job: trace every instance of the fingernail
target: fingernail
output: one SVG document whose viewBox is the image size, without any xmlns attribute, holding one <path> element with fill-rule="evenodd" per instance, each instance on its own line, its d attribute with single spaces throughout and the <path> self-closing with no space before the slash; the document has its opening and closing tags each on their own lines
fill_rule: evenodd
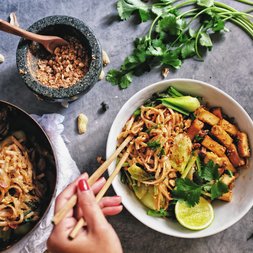
<svg viewBox="0 0 253 253">
<path fill-rule="evenodd" d="M 90 188 L 86 180 L 85 179 L 81 179 L 80 181 L 79 179 L 78 186 L 81 192 L 82 191 L 88 191 Z"/>
</svg>

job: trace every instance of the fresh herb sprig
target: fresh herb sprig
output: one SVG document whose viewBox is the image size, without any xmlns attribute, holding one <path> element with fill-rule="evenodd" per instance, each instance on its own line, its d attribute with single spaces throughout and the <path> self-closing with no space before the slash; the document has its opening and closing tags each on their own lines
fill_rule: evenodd
<svg viewBox="0 0 253 253">
<path fill-rule="evenodd" d="M 139 0 L 118 0 L 117 7 L 119 15 L 122 20 L 127 20 L 132 14 L 137 14 L 142 22 L 146 22 L 148 19 L 152 21 L 149 31 L 144 37 L 136 39 L 134 47 L 133 53 L 125 59 L 119 70 L 113 69 L 108 72 L 106 79 L 114 85 L 118 85 L 122 89 L 127 88 L 132 82 L 133 75 L 139 76 L 145 72 L 150 71 L 152 67 L 157 66 L 164 68 L 170 68 L 179 69 L 184 59 L 196 56 L 202 60 L 201 49 L 212 50 L 213 44 L 210 34 L 226 31 L 225 22 L 230 21 L 234 23 L 247 32 L 253 39 L 253 23 L 248 19 L 253 17 L 247 11 L 241 12 L 223 3 L 212 0 L 189 0 L 178 3 L 178 0 L 160 0 L 153 3 L 146 3 Z M 248 0 L 235 0 L 240 2 L 252 5 L 253 3 Z M 191 8 L 183 12 L 180 9 L 186 6 L 190 6 Z"/>
<path fill-rule="evenodd" d="M 191 179 L 185 178 L 186 179 L 180 178 L 176 179 L 176 186 L 172 193 L 173 197 L 176 199 L 181 199 L 187 202 L 191 206 L 196 205 L 199 201 L 201 195 L 206 195 L 206 193 L 210 194 L 211 200 L 217 199 L 218 198 L 228 191 L 228 186 L 220 180 L 220 176 L 218 172 L 218 166 L 214 162 L 210 160 L 206 165 L 201 165 L 198 159 L 198 169 L 197 173 L 198 181 L 196 182 L 189 180 Z"/>
</svg>

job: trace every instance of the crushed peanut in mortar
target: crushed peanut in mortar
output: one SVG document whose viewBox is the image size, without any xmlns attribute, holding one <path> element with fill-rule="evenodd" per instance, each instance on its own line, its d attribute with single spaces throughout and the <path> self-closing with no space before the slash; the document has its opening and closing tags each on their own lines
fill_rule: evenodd
<svg viewBox="0 0 253 253">
<path fill-rule="evenodd" d="M 70 38 L 67 46 L 56 47 L 54 51 L 54 55 L 50 55 L 45 59 L 39 59 L 38 64 L 38 69 L 36 73 L 36 78 L 44 85 L 48 87 L 55 88 L 67 88 L 73 85 L 83 78 L 88 71 L 89 67 L 89 59 L 88 54 L 86 49 L 78 40 L 74 38 Z"/>
</svg>

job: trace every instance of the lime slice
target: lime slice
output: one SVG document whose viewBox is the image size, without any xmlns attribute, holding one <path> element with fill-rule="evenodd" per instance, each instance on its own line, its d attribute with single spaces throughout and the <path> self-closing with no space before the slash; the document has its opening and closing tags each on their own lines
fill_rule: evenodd
<svg viewBox="0 0 253 253">
<path fill-rule="evenodd" d="M 214 218 L 214 213 L 212 205 L 205 199 L 201 197 L 199 203 L 194 206 L 195 207 L 191 207 L 184 201 L 179 201 L 176 203 L 175 210 L 176 217 L 179 223 L 183 226 L 189 229 L 194 230 L 201 230 L 209 226 L 212 222 Z"/>
</svg>

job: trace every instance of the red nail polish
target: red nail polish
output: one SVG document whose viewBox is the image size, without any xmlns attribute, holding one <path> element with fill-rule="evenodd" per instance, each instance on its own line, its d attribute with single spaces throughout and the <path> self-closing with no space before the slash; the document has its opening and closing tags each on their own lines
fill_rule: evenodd
<svg viewBox="0 0 253 253">
<path fill-rule="evenodd" d="M 81 191 L 88 191 L 90 188 L 87 181 L 85 179 L 81 179 L 80 181 L 79 179 L 78 186 Z"/>
</svg>

